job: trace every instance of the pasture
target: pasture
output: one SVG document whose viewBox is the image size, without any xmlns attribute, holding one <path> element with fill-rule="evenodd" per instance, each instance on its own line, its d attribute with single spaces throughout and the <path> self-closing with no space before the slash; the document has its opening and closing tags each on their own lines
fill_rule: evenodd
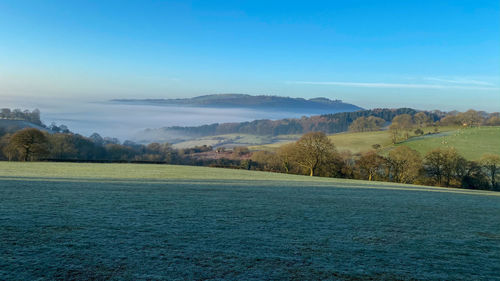
<svg viewBox="0 0 500 281">
<path fill-rule="evenodd" d="M 165 165 L 40 163 L 18 163 L 0 162 L 0 280 L 69 279 L 152 280 L 205 279 L 257 280 L 268 279 L 405 280 L 415 279 L 456 280 L 496 280 L 500 271 L 500 193 L 491 192 L 308 177 L 237 170 Z"/>
<path fill-rule="evenodd" d="M 423 155 L 432 150 L 438 148 L 455 148 L 461 155 L 470 160 L 478 160 L 483 154 L 490 153 L 500 154 L 500 127 L 476 127 L 474 128 L 462 128 L 436 135 L 430 135 L 412 138 L 407 141 L 403 142 L 397 145 L 404 145 L 416 150 Z"/>
<path fill-rule="evenodd" d="M 384 151 L 391 150 L 394 146 L 391 141 L 391 133 L 387 130 L 381 130 L 383 131 L 360 132 L 345 132 L 329 135 L 329 139 L 334 143 L 338 151 L 342 151 L 347 150 L 353 153 L 363 153 L 374 149 L 372 145 L 379 144 Z M 282 145 L 294 141 L 300 137 L 300 135 L 293 140 L 286 141 L 286 140 L 270 144 L 257 145 L 248 147 L 252 150 L 265 150 L 272 151 L 277 149 Z M 456 130 L 457 127 L 444 126 L 439 128 L 439 132 L 446 132 Z M 434 131 L 434 127 L 426 127 L 422 129 L 424 133 L 431 133 Z M 410 132 L 410 137 L 415 137 L 414 132 Z M 430 138 L 437 135 L 429 135 Z"/>
<path fill-rule="evenodd" d="M 387 155 L 389 151 L 398 146 L 407 146 L 418 151 L 422 157 L 431 150 L 439 148 L 455 148 L 464 157 L 469 160 L 478 160 L 486 153 L 500 154 L 500 127 L 496 126 L 489 126 L 470 128 L 465 128 L 445 126 L 446 127 L 439 127 L 440 134 L 428 134 L 421 136 L 416 136 L 412 132 L 409 139 L 392 145 L 391 136 L 389 131 L 359 132 L 348 132 L 329 135 L 329 139 L 334 143 L 338 151 L 350 150 L 353 153 L 361 153 L 374 150 L 373 145 L 378 144 L 382 147 L 379 151 L 382 155 Z M 255 150 L 268 150 L 273 151 L 277 149 L 282 145 L 289 142 L 280 142 L 272 144 L 255 146 L 251 146 L 250 149 Z M 422 128 L 425 133 L 433 132 L 433 127 Z"/>
<path fill-rule="evenodd" d="M 364 152 L 369 151 L 374 149 L 372 145 L 378 144 L 382 147 L 386 147 L 392 145 L 390 135 L 388 131 L 376 131 L 372 132 L 349 132 L 330 135 L 329 138 L 335 145 L 338 151 L 348 150 L 354 153 Z"/>
</svg>

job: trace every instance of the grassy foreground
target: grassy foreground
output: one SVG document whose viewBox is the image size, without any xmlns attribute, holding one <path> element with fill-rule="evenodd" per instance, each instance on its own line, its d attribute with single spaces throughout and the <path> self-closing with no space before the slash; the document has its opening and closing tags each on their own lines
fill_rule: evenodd
<svg viewBox="0 0 500 281">
<path fill-rule="evenodd" d="M 166 165 L 35 163 L 0 163 L 0 280 L 77 279 L 145 280 L 171 279 L 274 279 L 407 280 L 411 279 L 462 280 L 495 280 L 500 269 L 500 193 L 345 180 L 329 179 L 245 171 Z"/>
</svg>

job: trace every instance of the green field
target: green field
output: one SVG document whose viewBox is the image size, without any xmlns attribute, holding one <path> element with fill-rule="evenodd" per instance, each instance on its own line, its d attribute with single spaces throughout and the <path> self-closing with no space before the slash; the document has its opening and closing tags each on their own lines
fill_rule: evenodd
<svg viewBox="0 0 500 281">
<path fill-rule="evenodd" d="M 428 152 L 437 148 L 449 148 L 454 147 L 461 155 L 470 160 L 478 160 L 483 154 L 490 153 L 500 154 L 500 127 L 487 127 L 469 128 L 447 127 L 439 127 L 440 133 L 421 136 L 412 136 L 409 140 L 401 142 L 395 145 L 391 143 L 390 131 L 360 132 L 349 132 L 330 135 L 329 138 L 335 145 L 338 151 L 348 150 L 354 153 L 364 152 L 373 150 L 373 144 L 379 144 L 383 148 L 379 151 L 385 155 L 392 149 L 398 146 L 404 145 L 416 150 L 423 156 Z M 275 150 L 284 143 L 276 143 L 274 144 L 255 146 L 249 147 L 253 150 Z M 424 128 L 424 132 L 432 132 L 434 128 Z"/>
<path fill-rule="evenodd" d="M 470 160 L 478 160 L 483 154 L 490 153 L 500 154 L 500 127 L 479 127 L 475 128 L 463 128 L 436 135 L 432 135 L 412 138 L 398 145 L 404 145 L 409 147 L 418 151 L 423 155 L 432 150 L 438 148 L 455 148 L 461 155 Z"/>
<path fill-rule="evenodd" d="M 496 280 L 500 271 L 500 193 L 491 192 L 308 177 L 258 172 L 197 167 L 160 165 L 42 163 L 0 162 L 0 280 L 52 280 L 56 279 L 87 280 L 146 280 L 209 279 L 252 280 L 273 279 L 399 280 L 429 279 L 442 280 Z"/>
<path fill-rule="evenodd" d="M 342 133 L 329 136 L 329 138 L 335 145 L 338 151 L 348 150 L 354 153 L 363 152 L 373 150 L 373 145 L 378 144 L 384 147 L 391 145 L 390 135 L 388 131 L 377 131 L 373 132 L 347 133 Z"/>
<path fill-rule="evenodd" d="M 330 135 L 329 138 L 335 145 L 338 151 L 348 150 L 354 153 L 363 152 L 368 151 L 373 149 L 372 145 L 379 144 L 384 147 L 391 145 L 390 135 L 388 131 L 376 131 L 374 132 L 365 132 L 353 133 L 349 132 Z M 251 146 L 250 149 L 255 150 L 274 150 L 278 148 L 285 143 L 291 143 L 289 142 L 281 142 L 277 143 L 269 144 L 257 146 Z"/>
<path fill-rule="evenodd" d="M 388 130 L 383 131 L 367 132 L 346 132 L 330 135 L 328 137 L 335 145 L 339 151 L 348 150 L 354 153 L 365 152 L 373 150 L 373 144 L 379 144 L 384 148 L 388 149 L 393 146 L 391 140 L 391 136 Z M 269 144 L 251 146 L 250 149 L 255 150 L 275 150 L 285 143 L 289 143 L 292 141 L 284 142 L 280 142 Z M 441 127 L 438 129 L 442 132 L 452 131 L 458 129 L 455 127 Z M 423 128 L 424 133 L 432 132 L 434 131 L 434 127 Z M 414 134 L 410 132 L 410 136 L 414 136 Z M 296 137 L 296 139 L 300 138 L 300 135 Z"/>
<path fill-rule="evenodd" d="M 354 153 L 365 152 L 373 150 L 373 144 L 379 144 L 383 149 L 387 150 L 393 148 L 394 146 L 391 141 L 391 136 L 388 130 L 383 131 L 365 132 L 349 132 L 336 134 L 328 136 L 335 145 L 339 151 L 348 150 Z M 438 129 L 442 132 L 446 132 L 453 131 L 457 129 L 456 127 L 441 127 Z M 434 127 L 423 128 L 423 133 L 429 133 L 434 131 Z M 415 136 L 413 132 L 409 134 L 412 140 Z M 432 137 L 437 135 L 432 134 L 427 136 Z"/>
</svg>

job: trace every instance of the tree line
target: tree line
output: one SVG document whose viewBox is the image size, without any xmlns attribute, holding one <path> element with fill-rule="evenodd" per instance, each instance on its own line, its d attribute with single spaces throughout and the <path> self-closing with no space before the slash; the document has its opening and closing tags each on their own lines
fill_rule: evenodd
<svg viewBox="0 0 500 281">
<path fill-rule="evenodd" d="M 5 160 L 16 161 L 59 160 L 87 160 L 134 161 L 150 161 L 167 162 L 171 161 L 172 153 L 173 150 L 170 144 L 165 144 L 153 143 L 146 145 L 141 145 L 127 141 L 120 145 L 118 138 L 103 138 L 99 135 L 95 133 L 89 137 L 85 137 L 78 134 L 69 133 L 50 133 L 39 130 L 35 128 L 26 128 L 11 134 L 5 134 L 0 140 L 0 157 Z"/>
<path fill-rule="evenodd" d="M 201 159 L 193 155 L 205 152 L 213 151 L 212 147 L 204 145 L 185 149 L 174 149 L 170 143 L 152 143 L 144 145 L 128 141 L 121 143 L 116 138 L 102 137 L 96 133 L 88 137 L 72 133 L 51 133 L 33 128 L 26 128 L 13 133 L 0 134 L 0 160 L 17 161 L 56 161 L 79 162 L 117 162 L 140 163 L 157 163 L 237 168 L 249 169 L 249 161 L 243 161 L 238 158 L 244 154 L 249 154 L 248 148 L 235 148 L 231 158 L 209 159 Z"/>
<path fill-rule="evenodd" d="M 386 122 L 390 122 L 396 115 L 407 114 L 414 115 L 420 111 L 408 108 L 401 108 L 397 109 L 383 109 L 363 110 L 352 112 L 345 112 L 307 117 L 276 120 L 255 120 L 250 122 L 232 123 L 218 123 L 207 125 L 187 127 L 176 126 L 159 129 L 164 133 L 174 135 L 181 135 L 193 137 L 198 137 L 237 133 L 242 134 L 265 135 L 271 136 L 295 134 L 302 134 L 310 132 L 320 131 L 329 134 L 347 131 L 352 122 L 360 117 L 372 118 L 376 117 L 382 119 Z M 426 113 L 433 121 L 439 119 L 444 112 L 428 112 Z"/>
<path fill-rule="evenodd" d="M 15 120 L 20 120 L 27 121 L 36 125 L 42 126 L 43 127 L 44 126 L 40 118 L 40 111 L 37 109 L 31 110 L 33 111 L 27 110 L 15 109 L 11 110 L 10 108 L 3 108 L 1 109 L 0 110 L 0 119 Z"/>
<path fill-rule="evenodd" d="M 297 142 L 284 145 L 274 152 L 268 151 L 260 151 L 253 153 L 252 158 L 258 170 L 317 176 L 367 180 L 372 181 L 385 181 L 409 184 L 418 184 L 436 186 L 469 188 L 474 189 L 500 190 L 500 187 L 497 180 L 500 169 L 500 155 L 486 154 L 478 161 L 468 161 L 453 148 L 445 149 L 438 148 L 422 156 L 419 152 L 406 146 L 398 146 L 389 152 L 387 156 L 381 155 L 374 150 L 358 155 L 354 155 L 348 151 L 338 152 L 334 145 L 323 132 L 313 132 L 303 135 Z"/>
<path fill-rule="evenodd" d="M 491 125 L 500 123 L 498 113 L 489 114 L 485 112 L 472 110 L 462 113 L 458 112 L 426 111 L 420 111 L 409 108 L 399 108 L 397 109 L 376 109 L 337 113 L 298 118 L 294 118 L 275 120 L 255 120 L 250 122 L 230 123 L 218 123 L 206 125 L 186 127 L 176 126 L 158 129 L 163 133 L 169 135 L 179 135 L 193 137 L 199 137 L 238 133 L 239 134 L 247 134 L 273 136 L 295 134 L 304 134 L 310 132 L 320 131 L 329 134 L 337 133 L 352 130 L 363 131 L 378 130 L 386 124 L 392 122 L 395 116 L 404 115 L 408 115 L 412 118 L 417 115 L 415 121 L 420 124 L 425 123 L 440 123 L 443 125 L 462 125 L 464 120 L 471 120 L 471 116 L 476 120 L 466 124 L 477 124 L 486 121 L 491 122 Z"/>
</svg>

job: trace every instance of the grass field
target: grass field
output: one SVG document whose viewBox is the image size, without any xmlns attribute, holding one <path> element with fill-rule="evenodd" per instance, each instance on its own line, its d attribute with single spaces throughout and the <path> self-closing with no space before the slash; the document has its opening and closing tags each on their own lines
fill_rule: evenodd
<svg viewBox="0 0 500 281">
<path fill-rule="evenodd" d="M 329 136 L 329 139 L 335 144 L 336 148 L 340 151 L 344 150 L 348 150 L 354 153 L 363 152 L 373 150 L 373 145 L 378 144 L 384 147 L 391 145 L 390 135 L 388 131 L 376 131 L 374 132 L 346 133 L 342 133 Z"/>
<path fill-rule="evenodd" d="M 373 132 L 364 132 L 354 133 L 350 132 L 334 134 L 329 136 L 329 138 L 335 145 L 338 151 L 349 150 L 354 153 L 362 152 L 366 151 L 373 150 L 372 145 L 379 144 L 384 147 L 391 145 L 390 135 L 388 131 L 377 131 Z M 250 149 L 255 150 L 274 150 L 278 148 L 285 143 L 291 143 L 290 142 L 282 142 L 270 144 L 261 145 L 257 146 L 251 146 Z"/>
<path fill-rule="evenodd" d="M 351 132 L 342 133 L 331 135 L 329 136 L 330 140 L 334 143 L 339 151 L 345 150 L 349 150 L 354 153 L 364 152 L 368 151 L 373 150 L 373 144 L 379 144 L 382 148 L 389 149 L 394 147 L 391 140 L 391 136 L 389 130 L 384 131 L 364 132 L 355 133 Z M 457 130 L 457 127 L 439 127 L 440 132 L 446 133 L 452 131 Z M 427 127 L 422 129 L 424 133 L 431 133 L 434 131 L 434 127 Z M 415 136 L 413 132 L 409 134 L 413 139 Z M 427 135 L 431 138 L 437 135 Z"/>
<path fill-rule="evenodd" d="M 484 153 L 491 153 L 500 154 L 500 127 L 478 127 L 476 128 L 464 128 L 446 132 L 437 136 L 432 135 L 413 138 L 398 145 L 404 145 L 409 147 L 418 151 L 423 155 L 432 150 L 438 148 L 455 148 L 461 155 L 470 160 L 478 160 Z"/>
<path fill-rule="evenodd" d="M 423 156 L 428 152 L 437 148 L 448 148 L 452 147 L 456 148 L 461 155 L 470 160 L 478 160 L 484 153 L 491 153 L 500 154 L 500 127 L 495 127 L 462 128 L 456 127 L 439 127 L 440 133 L 421 136 L 412 136 L 409 140 L 401 142 L 395 145 L 391 143 L 390 131 L 361 132 L 357 133 L 349 132 L 330 135 L 329 138 L 335 145 L 338 151 L 349 150 L 354 153 L 364 152 L 373 150 L 373 144 L 379 144 L 382 148 L 379 153 L 385 155 L 391 150 L 398 146 L 404 145 L 416 150 Z M 254 146 L 250 147 L 253 150 L 275 150 L 284 143 L 276 143 L 274 144 Z M 434 128 L 424 128 L 424 132 L 432 132 Z"/>
<path fill-rule="evenodd" d="M 161 165 L 39 163 L 18 163 L 0 162 L 0 280 L 51 280 L 55 279 L 140 280 L 211 279 L 251 280 L 274 279 L 401 280 L 428 279 L 443 280 L 498 280 L 500 269 L 500 193 L 490 192 L 319 178 L 237 170 Z"/>
</svg>

